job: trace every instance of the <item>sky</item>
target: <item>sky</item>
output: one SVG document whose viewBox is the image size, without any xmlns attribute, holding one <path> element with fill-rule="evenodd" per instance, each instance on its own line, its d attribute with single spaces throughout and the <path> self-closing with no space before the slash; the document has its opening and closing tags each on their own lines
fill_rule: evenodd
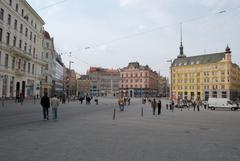
<svg viewBox="0 0 240 161">
<path fill-rule="evenodd" d="M 33 7 L 46 23 L 44 27 L 54 39 L 55 47 L 56 51 L 62 54 L 64 64 L 68 67 L 70 60 L 74 62 L 70 67 L 81 74 L 85 74 L 87 70 L 91 66 L 118 69 L 127 66 L 130 61 L 137 61 L 142 65 L 148 65 L 155 71 L 159 72 L 164 76 L 169 76 L 169 64 L 168 60 L 176 58 L 179 53 L 180 35 L 180 23 L 182 23 L 184 54 L 190 56 L 219 52 L 223 52 L 228 44 L 232 51 L 232 62 L 240 64 L 239 54 L 240 52 L 240 1 L 238 0 L 27 0 L 32 7 Z"/>
</svg>

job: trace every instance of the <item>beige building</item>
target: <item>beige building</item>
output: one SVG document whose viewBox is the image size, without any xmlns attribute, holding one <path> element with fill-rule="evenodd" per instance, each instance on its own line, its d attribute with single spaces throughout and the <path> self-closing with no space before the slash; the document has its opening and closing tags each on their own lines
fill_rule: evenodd
<svg viewBox="0 0 240 161">
<path fill-rule="evenodd" d="M 89 95 L 90 87 L 90 83 L 89 76 L 87 75 L 81 75 L 80 78 L 77 79 L 77 90 L 78 96 L 84 96 Z"/>
<path fill-rule="evenodd" d="M 144 66 L 142 66 L 137 62 L 130 62 L 127 67 L 121 69 L 120 72 L 121 79 L 120 82 L 120 91 L 121 95 L 133 97 L 150 96 L 156 96 L 158 92 L 158 74 L 150 68 L 149 67 L 148 65 Z"/>
<path fill-rule="evenodd" d="M 90 67 L 90 68 L 87 73 L 89 75 L 90 85 L 90 89 L 89 94 L 92 96 L 107 96 L 107 95 L 111 96 L 115 95 L 119 92 L 119 88 L 120 74 L 119 70 L 102 68 L 98 67 Z"/>
<path fill-rule="evenodd" d="M 229 99 L 235 100 L 240 98 L 240 69 L 238 65 L 233 63 L 231 59 L 231 51 L 228 45 L 224 52 L 201 55 L 187 57 L 181 52 L 179 56 L 172 63 L 171 68 L 172 96 L 176 99 L 180 98 L 191 99 L 201 98 L 202 100 L 206 100 L 210 97 L 231 98 Z"/>
<path fill-rule="evenodd" d="M 63 77 L 64 83 L 64 91 L 67 97 L 69 97 L 76 96 L 77 90 L 77 83 L 76 74 L 74 70 L 70 70 L 69 68 L 64 68 L 64 79 Z"/>
<path fill-rule="evenodd" d="M 1 0 L 0 3 L 0 97 L 6 97 L 10 98 L 17 97 L 21 94 L 26 97 L 31 97 L 35 95 L 40 95 L 41 84 L 41 80 L 43 80 L 43 71 L 45 67 L 46 63 L 43 58 L 42 55 L 43 25 L 45 24 L 41 17 L 37 14 L 35 10 L 28 4 L 26 0 Z"/>
</svg>

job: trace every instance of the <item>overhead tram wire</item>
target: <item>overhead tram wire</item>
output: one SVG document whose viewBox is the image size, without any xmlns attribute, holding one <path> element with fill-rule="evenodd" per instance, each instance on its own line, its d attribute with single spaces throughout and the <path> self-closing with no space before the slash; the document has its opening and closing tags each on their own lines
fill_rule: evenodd
<svg viewBox="0 0 240 161">
<path fill-rule="evenodd" d="M 62 1 L 58 1 L 54 3 L 47 6 L 43 7 L 37 10 L 40 11 L 41 11 L 55 6 L 65 2 L 69 0 L 60 0 Z"/>
<path fill-rule="evenodd" d="M 236 8 L 231 8 L 212 13 L 213 14 L 210 14 L 193 18 L 187 20 L 174 23 L 166 25 L 154 27 L 146 31 L 138 32 L 139 33 L 134 33 L 127 35 L 116 38 L 102 43 L 96 44 L 98 45 L 89 46 L 86 48 L 96 48 L 100 46 L 105 45 L 112 44 L 112 43 L 126 39 L 132 38 L 133 37 L 140 36 L 145 34 L 154 32 L 162 29 L 169 28 L 174 26 L 179 25 L 179 23 L 185 24 L 188 23 L 195 21 L 196 21 L 213 16 L 215 16 L 221 14 L 225 14 L 227 12 L 233 12 L 233 10 L 236 10 L 240 8 L 240 7 L 234 7 Z"/>
</svg>

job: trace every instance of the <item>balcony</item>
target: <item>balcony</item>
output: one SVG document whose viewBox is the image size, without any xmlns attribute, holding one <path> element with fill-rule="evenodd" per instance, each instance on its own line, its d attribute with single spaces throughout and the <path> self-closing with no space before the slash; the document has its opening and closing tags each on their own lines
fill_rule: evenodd
<svg viewBox="0 0 240 161">
<path fill-rule="evenodd" d="M 25 71 L 21 69 L 15 69 L 15 74 L 19 76 L 24 76 L 25 75 Z"/>
<path fill-rule="evenodd" d="M 24 51 L 16 47 L 11 47 L 10 50 L 10 52 L 17 56 L 22 57 L 28 60 L 31 60 L 32 58 L 33 57 Z"/>
</svg>

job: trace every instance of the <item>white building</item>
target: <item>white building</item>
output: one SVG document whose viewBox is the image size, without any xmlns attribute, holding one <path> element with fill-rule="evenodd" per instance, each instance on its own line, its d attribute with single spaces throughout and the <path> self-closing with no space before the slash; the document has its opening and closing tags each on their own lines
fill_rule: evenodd
<svg viewBox="0 0 240 161">
<path fill-rule="evenodd" d="M 53 95 L 52 94 L 52 84 L 53 78 L 55 74 L 56 67 L 55 64 L 56 58 L 54 45 L 54 41 L 52 37 L 50 37 L 50 34 L 46 31 L 44 31 L 44 38 L 42 44 L 43 49 L 42 53 L 42 57 L 47 63 L 44 70 L 44 78 L 41 82 L 41 95 L 45 94 L 43 93 L 48 93 L 49 96 Z"/>
<path fill-rule="evenodd" d="M 20 96 L 21 94 L 26 97 L 31 97 L 36 95 L 40 95 L 41 82 L 44 78 L 43 75 L 45 67 L 47 63 L 43 60 L 42 51 L 43 29 L 44 22 L 40 16 L 36 12 L 27 2 L 26 0 L 1 0 L 0 3 L 0 97 L 5 97 L 9 98 L 16 97 Z"/>
</svg>

